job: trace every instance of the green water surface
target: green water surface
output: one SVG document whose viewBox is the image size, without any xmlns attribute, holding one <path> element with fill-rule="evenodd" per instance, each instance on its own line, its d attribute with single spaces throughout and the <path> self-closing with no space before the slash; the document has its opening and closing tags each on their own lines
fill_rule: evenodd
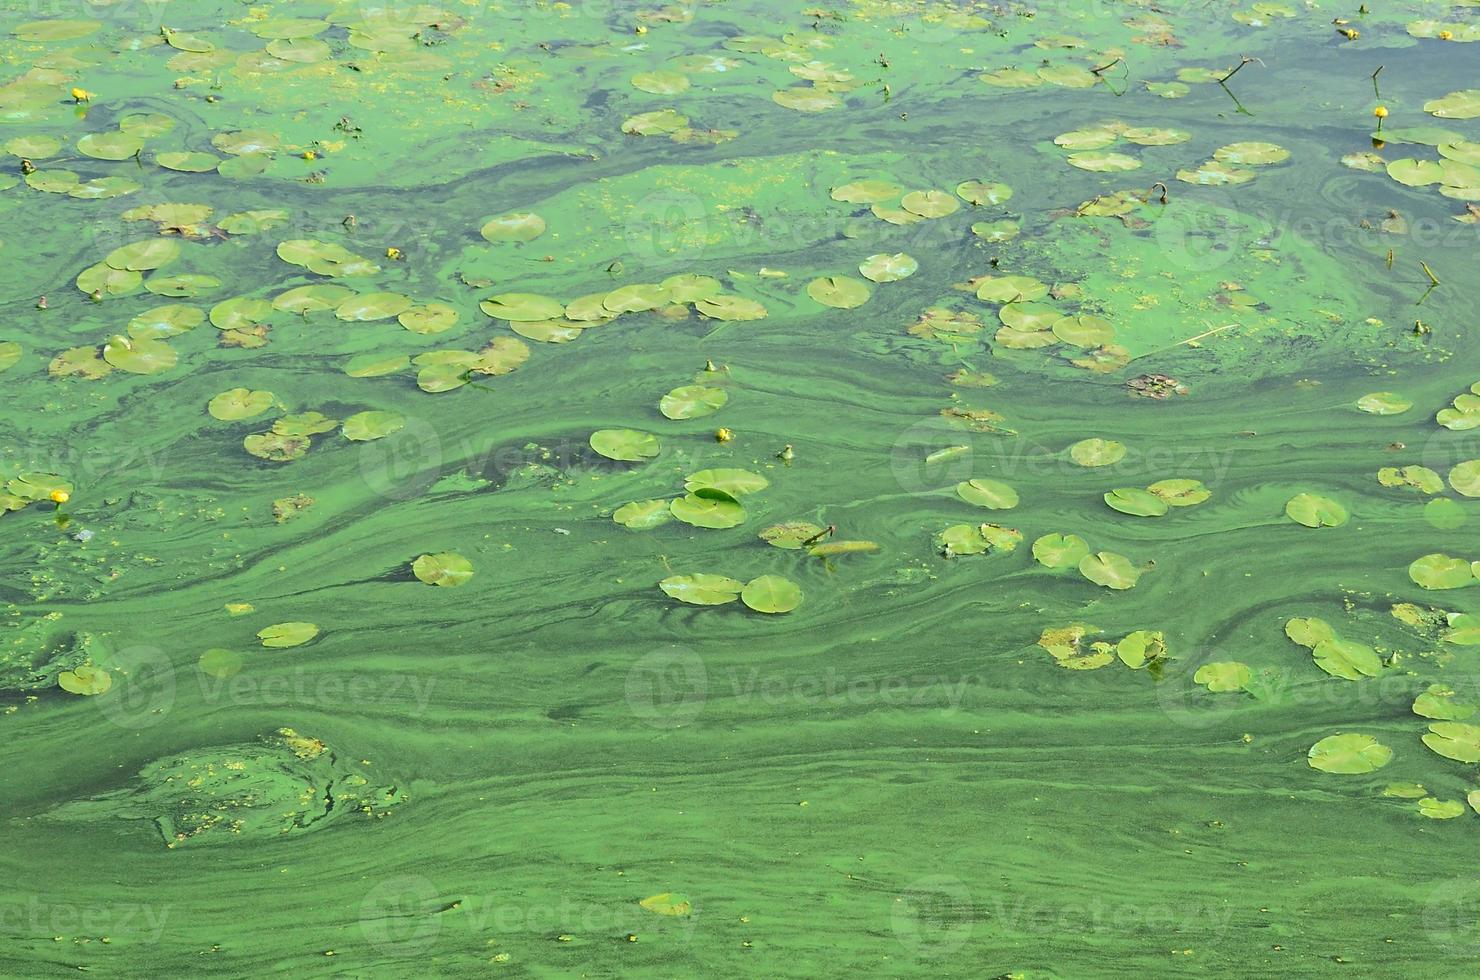
<svg viewBox="0 0 1480 980">
<path fill-rule="evenodd" d="M 462 977 L 466 976 L 1465 977 L 1480 971 L 1480 728 L 1464 720 L 1480 701 L 1480 502 L 1480 408 L 1475 211 L 1480 194 L 1476 3 L 924 2 L 880 0 L 420 4 L 347 0 L 0 3 L 0 601 L 0 769 L 5 775 L 0 975 Z M 745 470 L 758 492 L 707 498 L 736 525 L 626 527 L 612 515 L 634 501 L 662 517 L 694 473 Z M 658 582 L 699 574 L 791 582 L 801 601 L 786 613 L 679 601 Z M 1034 559 L 1037 539 L 1073 533 L 1140 576 L 1120 589 Z M 1346 679 L 1286 635 L 1287 620 L 1317 617 L 1376 664 Z M 1106 492 L 1198 480 L 1207 498 L 1151 518 L 1110 509 Z M 1376 739 L 1372 772 L 1322 772 L 1311 747 L 1348 733 Z M 799 520 L 856 549 L 773 548 L 760 532 Z M 655 455 L 614 461 L 592 446 L 609 428 L 655 435 Z M 724 406 L 699 418 L 665 418 L 663 395 L 696 384 Z M 1160 632 L 1165 652 L 1133 670 L 1112 646 L 1133 631 Z M 1286 515 L 1302 493 L 1333 500 L 1343 516 L 1313 529 Z M 1008 484 L 1016 505 L 988 510 L 955 490 L 972 478 Z M 1085 467 L 1068 450 L 1089 437 L 1124 444 L 1119 461 Z M 465 558 L 473 576 L 441 588 L 418 557 Z M 1028 276 L 1047 295 L 977 298 L 996 276 Z M 1078 623 L 1090 628 L 1074 657 L 1055 656 L 1039 637 Z M 912 275 L 870 282 L 859 264 L 899 252 Z M 1380 469 L 1432 470 L 1438 486 L 1385 486 Z M 1453 566 L 1442 583 L 1409 566 L 1436 553 Z M 867 299 L 829 306 L 829 276 Z M 551 322 L 489 315 L 552 304 Z M 1393 415 L 1358 408 L 1374 392 L 1392 392 Z M 316 309 L 273 299 L 312 286 Z"/>
</svg>

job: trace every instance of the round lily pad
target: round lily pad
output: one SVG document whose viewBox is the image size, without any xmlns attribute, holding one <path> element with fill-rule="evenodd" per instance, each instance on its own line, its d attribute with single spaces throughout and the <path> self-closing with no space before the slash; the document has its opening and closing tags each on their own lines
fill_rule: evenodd
<svg viewBox="0 0 1480 980">
<path fill-rule="evenodd" d="M 1079 564 L 1080 573 L 1091 582 L 1113 590 L 1126 590 L 1134 587 L 1142 573 L 1140 569 L 1133 565 L 1125 556 L 1115 553 L 1105 551 L 1086 555 Z"/>
<path fill-rule="evenodd" d="M 1421 557 L 1410 564 L 1408 573 L 1411 580 L 1423 588 L 1431 590 L 1448 590 L 1469 586 L 1476 580 L 1471 563 L 1463 559 L 1453 557 L 1440 553 L 1433 553 Z"/>
<path fill-rule="evenodd" d="M 851 309 L 863 305 L 871 296 L 869 288 L 864 282 L 842 276 L 827 276 L 813 280 L 807 287 L 807 294 L 817 302 L 826 306 L 842 309 Z"/>
<path fill-rule="evenodd" d="M 1206 663 L 1197 668 L 1193 676 L 1194 683 L 1203 685 L 1209 692 L 1220 693 L 1236 692 L 1244 690 L 1252 677 L 1252 672 L 1246 664 L 1234 661 Z"/>
<path fill-rule="evenodd" d="M 163 341 L 144 338 L 138 339 L 125 336 L 114 336 L 103 344 L 102 353 L 104 360 L 115 368 L 132 373 L 145 375 L 158 373 L 173 368 L 177 362 L 176 352 Z"/>
<path fill-rule="evenodd" d="M 1339 774 L 1366 774 L 1381 768 L 1390 762 L 1393 754 L 1392 750 L 1369 735 L 1350 733 L 1328 736 L 1315 743 L 1308 752 L 1308 763 L 1310 767 L 1323 772 Z"/>
<path fill-rule="evenodd" d="M 397 412 L 376 410 L 356 413 L 346 418 L 342 424 L 342 433 L 347 439 L 358 442 L 371 441 L 384 438 L 405 427 L 406 418 Z"/>
<path fill-rule="evenodd" d="M 743 523 L 747 516 L 743 506 L 731 495 L 719 489 L 708 487 L 700 487 L 692 492 L 671 502 L 670 511 L 675 518 L 690 525 L 710 529 L 726 529 Z"/>
<path fill-rule="evenodd" d="M 900 203 L 903 210 L 923 218 L 939 218 L 953 213 L 961 208 L 960 201 L 952 195 L 940 190 L 930 189 L 911 192 L 904 195 Z"/>
<path fill-rule="evenodd" d="M 619 507 L 613 514 L 613 521 L 633 530 L 647 530 L 669 522 L 672 518 L 669 499 L 653 499 L 632 502 Z"/>
<path fill-rule="evenodd" d="M 515 212 L 488 219 L 480 229 L 480 234 L 489 242 L 526 242 L 538 237 L 545 232 L 547 226 L 545 220 L 537 214 L 525 212 Z"/>
<path fill-rule="evenodd" d="M 990 509 L 1011 509 L 1019 504 L 1019 495 L 1011 486 L 1000 481 L 989 479 L 973 479 L 959 483 L 956 487 L 957 495 L 967 502 Z"/>
<path fill-rule="evenodd" d="M 1169 505 L 1164 499 L 1146 490 L 1135 488 L 1119 488 L 1105 493 L 1103 499 L 1108 506 L 1119 512 L 1138 517 L 1159 517 L 1168 513 Z"/>
<path fill-rule="evenodd" d="M 268 410 L 275 402 L 275 397 L 271 391 L 255 391 L 245 388 L 235 388 L 221 393 L 212 398 L 208 404 L 208 413 L 214 418 L 224 421 L 232 421 L 251 418 L 259 415 Z"/>
<path fill-rule="evenodd" d="M 396 317 L 413 307 L 413 301 L 404 295 L 392 292 L 372 292 L 348 297 L 335 310 L 335 315 L 339 320 L 351 322 L 368 322 Z"/>
<path fill-rule="evenodd" d="M 1376 676 L 1381 671 L 1382 663 L 1380 658 L 1372 648 L 1356 642 L 1332 637 L 1318 642 L 1312 650 L 1316 664 L 1328 674 L 1350 680 Z"/>
<path fill-rule="evenodd" d="M 1399 414 L 1406 411 L 1412 407 L 1412 402 L 1402 396 L 1392 392 L 1375 392 L 1363 396 L 1356 402 L 1356 406 L 1362 411 L 1370 414 L 1387 415 Z"/>
<path fill-rule="evenodd" d="M 659 588 L 670 597 L 686 603 L 698 605 L 721 605 L 736 601 L 745 587 L 740 581 L 721 575 L 701 573 L 697 574 L 672 576 L 659 581 Z"/>
<path fill-rule="evenodd" d="M 1080 536 L 1071 534 L 1049 533 L 1035 540 L 1032 546 L 1032 552 L 1034 559 L 1046 567 L 1055 569 L 1072 567 L 1077 568 L 1082 560 L 1090 554 L 1089 544 Z"/>
<path fill-rule="evenodd" d="M 1093 467 L 1112 465 L 1122 460 L 1126 456 L 1127 448 L 1122 442 L 1095 437 L 1091 437 L 1077 442 L 1070 446 L 1068 451 L 1071 460 L 1080 466 Z"/>
<path fill-rule="evenodd" d="M 903 252 L 892 254 L 878 254 L 870 256 L 859 265 L 859 272 L 866 278 L 877 283 L 884 283 L 902 280 L 914 274 L 918 269 L 918 261 Z"/>
<path fill-rule="evenodd" d="M 1480 496 L 1480 459 L 1462 462 L 1453 467 L 1448 475 L 1449 484 L 1456 492 L 1466 497 L 1475 498 Z"/>
<path fill-rule="evenodd" d="M 630 429 L 604 429 L 593 432 L 589 439 L 590 447 L 605 458 L 621 461 L 640 461 L 658 456 L 660 445 L 658 438 L 652 434 Z"/>
<path fill-rule="evenodd" d="M 737 498 L 744 495 L 762 491 L 769 485 L 769 481 L 760 474 L 736 468 L 715 468 L 695 472 L 687 477 L 684 485 L 686 490 L 692 492 L 704 488 L 718 490 Z"/>
<path fill-rule="evenodd" d="M 77 150 L 85 156 L 106 161 L 121 161 L 131 158 L 142 149 L 144 142 L 142 138 L 126 132 L 116 131 L 110 132 L 86 134 L 77 141 Z"/>
<path fill-rule="evenodd" d="M 798 607 L 803 599 L 800 588 L 789 580 L 777 575 L 763 575 L 752 580 L 745 585 L 740 596 L 743 603 L 749 608 L 757 612 L 769 614 L 778 614 L 790 612 Z"/>
<path fill-rule="evenodd" d="M 1446 758 L 1465 763 L 1480 763 L 1480 726 L 1454 721 L 1438 721 L 1430 724 L 1428 733 L 1422 737 L 1423 743 L 1436 753 Z"/>
<path fill-rule="evenodd" d="M 457 587 L 466 583 L 474 574 L 473 566 L 465 557 L 453 552 L 424 554 L 412 561 L 412 570 L 416 578 L 426 584 L 442 587 Z"/>
<path fill-rule="evenodd" d="M 762 530 L 758 536 L 772 546 L 787 550 L 798 550 L 807 542 L 819 539 L 823 534 L 824 528 L 812 523 L 803 521 L 791 521 L 770 526 Z"/>
<path fill-rule="evenodd" d="M 1347 523 L 1348 513 L 1340 503 L 1330 498 L 1310 493 L 1302 493 L 1290 499 L 1287 503 L 1285 510 L 1286 515 L 1296 522 L 1310 528 L 1337 527 Z"/>
<path fill-rule="evenodd" d="M 270 648 L 286 648 L 299 646 L 311 640 L 319 634 L 319 629 L 315 624 L 304 622 L 287 622 L 269 626 L 261 630 L 257 634 L 263 646 Z"/>
<path fill-rule="evenodd" d="M 728 402 L 728 393 L 723 388 L 699 385 L 689 385 L 675 388 L 661 399 L 659 407 L 662 414 L 669 419 L 680 420 L 698 418 L 713 414 Z"/>
</svg>

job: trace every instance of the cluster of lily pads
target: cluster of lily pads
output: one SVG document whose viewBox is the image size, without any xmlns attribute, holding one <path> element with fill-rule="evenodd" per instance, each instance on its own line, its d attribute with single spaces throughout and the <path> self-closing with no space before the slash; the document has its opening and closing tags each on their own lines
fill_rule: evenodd
<svg viewBox="0 0 1480 980">
<path fill-rule="evenodd" d="M 710 606 L 727 604 L 739 600 L 753 611 L 769 614 L 779 614 L 793 611 L 801 604 L 803 596 L 800 588 L 788 579 L 774 574 L 763 575 L 744 583 L 739 580 L 716 574 L 699 573 L 667 577 L 658 583 L 660 589 L 670 597 L 689 604 Z"/>
<path fill-rule="evenodd" d="M 1310 649 L 1316 666 L 1332 676 L 1354 681 L 1366 677 L 1375 677 L 1382 671 L 1383 659 L 1369 646 L 1339 637 L 1334 629 L 1325 620 L 1311 617 L 1290 619 L 1285 626 L 1285 633 L 1293 642 Z"/>
<path fill-rule="evenodd" d="M 1091 127 L 1064 133 L 1055 138 L 1054 143 L 1063 149 L 1073 151 L 1065 160 L 1069 165 L 1085 171 L 1100 173 L 1125 172 L 1141 168 L 1142 162 L 1135 157 L 1116 152 L 1100 152 L 1121 140 L 1144 147 L 1174 145 L 1186 142 L 1191 139 L 1191 134 L 1183 130 L 1160 127 L 1134 127 L 1120 121 L 1111 121 Z"/>
<path fill-rule="evenodd" d="M 1033 556 L 1040 565 L 1053 570 L 1076 568 L 1082 576 L 1093 583 L 1112 590 L 1121 591 L 1134 588 L 1147 568 L 1133 564 L 1130 559 L 1118 553 L 1106 551 L 1094 552 L 1086 540 L 1078 535 L 1053 532 L 1039 537 L 1032 545 Z"/>
<path fill-rule="evenodd" d="M 1462 702 L 1453 688 L 1441 683 L 1432 683 L 1412 701 L 1412 712 L 1430 723 L 1421 739 L 1425 746 L 1441 757 L 1467 764 L 1480 763 L 1480 727 L 1464 721 L 1480 711 L 1480 706 Z M 1284 630 L 1293 641 L 1311 649 L 1315 664 L 1331 676 L 1353 681 L 1375 676 L 1384 668 L 1382 658 L 1369 646 L 1340 638 L 1326 621 L 1314 617 L 1291 619 Z M 1308 752 L 1308 763 L 1313 769 L 1336 774 L 1368 774 L 1388 765 L 1395 753 L 1372 736 L 1356 733 L 1342 733 L 1322 738 Z M 1465 805 L 1432 797 L 1421 784 L 1391 784 L 1382 791 L 1384 796 L 1418 801 L 1417 810 L 1424 817 L 1447 819 L 1462 815 Z M 1480 620 L 1460 613 L 1450 619 L 1459 625 L 1454 635 L 1466 641 L 1480 642 Z M 1480 788 L 1467 794 L 1471 807 L 1480 813 Z"/>
<path fill-rule="evenodd" d="M 1103 634 L 1103 629 L 1083 623 L 1074 623 L 1066 626 L 1045 628 L 1036 643 L 1047 651 L 1059 667 L 1072 670 L 1098 669 L 1118 660 L 1130 669 L 1144 669 L 1166 660 L 1169 656 L 1165 636 L 1161 631 L 1137 630 L 1116 641 L 1090 639 Z"/>
<path fill-rule="evenodd" d="M 1157 481 L 1144 488 L 1118 488 L 1105 493 L 1103 499 L 1107 506 L 1121 513 L 1141 517 L 1164 517 L 1171 508 L 1184 508 L 1199 505 L 1212 497 L 1211 491 L 1198 480 L 1185 478 L 1172 478 Z"/>
<path fill-rule="evenodd" d="M 956 186 L 954 194 L 935 188 L 909 190 L 887 179 L 870 178 L 852 181 L 833 187 L 829 193 L 833 201 L 867 206 L 874 216 L 890 224 L 905 226 L 927 220 L 943 218 L 960 211 L 962 200 L 973 207 L 998 205 L 1010 199 L 1014 192 L 1008 184 L 977 179 L 963 181 Z M 866 260 L 859 270 L 877 282 L 894 281 L 914 273 L 916 266 L 908 256 L 894 256 L 892 267 L 888 260 L 892 257 L 880 255 Z M 998 233 L 1010 238 L 1017 233 L 1016 223 L 996 226 Z M 867 271 L 870 264 L 891 278 L 875 278 Z M 973 231 L 985 238 L 991 233 L 985 225 L 980 232 L 974 224 Z"/>
<path fill-rule="evenodd" d="M 1192 184 L 1216 186 L 1245 183 L 1257 177 L 1256 171 L 1241 168 L 1256 166 L 1266 166 L 1281 163 L 1291 157 L 1288 150 L 1273 143 L 1253 141 L 1230 144 L 1215 150 L 1212 158 L 1193 169 L 1180 169 L 1176 175 L 1178 180 Z"/>
<path fill-rule="evenodd" d="M 1001 325 L 994 334 L 994 343 L 1001 348 L 1024 350 L 1061 346 L 1073 350 L 1067 357 L 1073 365 L 1097 372 L 1116 370 L 1130 362 L 1130 352 L 1115 342 L 1115 326 L 1105 317 L 1083 310 L 1068 312 L 1043 302 L 1046 298 L 1071 302 L 1082 300 L 1083 290 L 1076 284 L 1060 284 L 1053 287 L 1031 276 L 987 274 L 965 282 L 960 288 L 973 292 L 977 299 L 998 306 L 997 315 Z M 953 338 L 961 328 L 959 315 L 946 319 L 928 310 L 921 323 L 910 329 L 912 333 Z M 964 326 L 969 330 L 973 321 L 965 319 Z"/>
<path fill-rule="evenodd" d="M 32 471 L 22 471 L 5 479 L 0 485 L 0 516 L 10 512 L 20 510 L 34 503 L 58 499 L 65 500 L 73 491 L 73 484 L 63 476 L 57 474 Z"/>
<path fill-rule="evenodd" d="M 274 421 L 269 431 L 244 436 L 243 446 L 251 455 L 274 462 L 287 462 L 301 458 L 309 451 L 312 436 L 339 428 L 346 439 L 356 442 L 374 441 L 390 435 L 406 426 L 406 418 L 395 411 L 368 410 L 356 413 L 341 421 L 314 411 L 284 414 Z M 208 413 L 219 421 L 238 421 L 256 418 L 280 404 L 270 391 L 236 388 L 222 392 L 211 399 L 207 406 Z"/>
<path fill-rule="evenodd" d="M 631 502 L 618 508 L 612 515 L 613 521 L 632 530 L 650 530 L 675 519 L 692 526 L 711 529 L 724 529 L 737 526 L 746 520 L 748 514 L 739 498 L 765 490 L 770 481 L 758 473 L 735 468 L 713 468 L 691 473 L 684 481 L 684 495 L 672 498 L 660 498 Z M 657 437 L 631 430 L 600 430 L 591 436 L 590 445 L 601 455 L 614 459 L 646 458 L 639 453 L 657 454 Z"/>
<path fill-rule="evenodd" d="M 1464 431 L 1480 427 L 1480 381 L 1476 381 L 1469 390 L 1456 396 L 1449 407 L 1439 410 L 1436 414 L 1435 420 L 1442 426 L 1453 431 Z"/>
</svg>

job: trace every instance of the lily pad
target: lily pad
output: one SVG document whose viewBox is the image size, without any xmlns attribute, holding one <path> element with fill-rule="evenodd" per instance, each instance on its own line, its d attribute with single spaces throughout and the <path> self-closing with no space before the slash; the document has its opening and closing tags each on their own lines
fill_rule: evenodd
<svg viewBox="0 0 1480 980">
<path fill-rule="evenodd" d="M 1340 503 L 1330 498 L 1310 493 L 1302 493 L 1288 500 L 1285 509 L 1286 515 L 1292 520 L 1308 528 L 1337 527 L 1344 525 L 1348 520 L 1348 513 Z"/>
<path fill-rule="evenodd" d="M 760 492 L 769 486 L 769 481 L 762 475 L 741 469 L 733 468 L 716 468 L 695 472 L 687 477 L 684 484 L 686 491 L 695 492 L 703 488 L 718 490 L 735 498 L 748 494 Z"/>
<path fill-rule="evenodd" d="M 1112 465 L 1122 460 L 1127 452 L 1127 447 L 1121 442 L 1095 437 L 1076 442 L 1069 447 L 1068 452 L 1071 460 L 1080 466 L 1093 467 Z"/>
<path fill-rule="evenodd" d="M 1480 763 L 1480 726 L 1454 721 L 1439 721 L 1430 724 L 1428 733 L 1422 737 L 1423 743 L 1436 753 L 1446 758 L 1465 763 Z"/>
<path fill-rule="evenodd" d="M 613 521 L 633 530 L 648 530 L 669 522 L 672 518 L 669 499 L 653 499 L 632 502 L 619 507 L 613 514 Z"/>
<path fill-rule="evenodd" d="M 1470 562 L 1440 553 L 1433 553 L 1421 557 L 1410 564 L 1408 571 L 1409 576 L 1412 581 L 1423 588 L 1431 590 L 1445 590 L 1461 588 L 1471 585 L 1476 579 Z"/>
<path fill-rule="evenodd" d="M 268 626 L 256 633 L 262 645 L 269 648 L 288 648 L 303 645 L 317 636 L 320 631 L 316 625 L 308 622 L 287 622 Z"/>
<path fill-rule="evenodd" d="M 804 543 L 819 538 L 825 529 L 813 523 L 802 521 L 793 521 L 770 526 L 762 530 L 758 536 L 774 547 L 789 550 L 797 550 L 803 547 Z"/>
<path fill-rule="evenodd" d="M 799 587 L 789 580 L 777 575 L 763 575 L 752 580 L 745 585 L 740 596 L 743 603 L 749 608 L 757 612 L 769 614 L 778 614 L 790 612 L 798 607 L 802 600 L 802 593 Z"/>
<path fill-rule="evenodd" d="M 675 518 L 690 525 L 709 529 L 727 529 L 743 523 L 747 516 L 743 506 L 731 495 L 719 489 L 708 487 L 701 487 L 686 495 L 670 502 L 670 511 Z"/>
<path fill-rule="evenodd" d="M 1390 415 L 1399 414 L 1408 410 L 1412 407 L 1412 402 L 1402 396 L 1392 392 L 1376 392 L 1362 396 L 1356 403 L 1358 409 L 1369 414 L 1384 415 Z"/>
<path fill-rule="evenodd" d="M 416 578 L 426 584 L 442 587 L 457 587 L 466 583 L 474 574 L 473 566 L 465 557 L 453 552 L 424 554 L 415 559 L 412 564 L 412 569 Z"/>
<path fill-rule="evenodd" d="M 989 509 L 1011 509 L 1019 504 L 1019 495 L 1011 486 L 1000 481 L 989 479 L 973 479 L 959 483 L 956 487 L 956 493 L 966 502 Z"/>
<path fill-rule="evenodd" d="M 640 461 L 656 457 L 661 449 L 658 438 L 652 434 L 630 429 L 604 429 L 593 432 L 589 439 L 590 447 L 605 458 L 621 461 Z"/>
<path fill-rule="evenodd" d="M 342 424 L 342 433 L 349 440 L 358 442 L 371 441 L 384 438 L 404 428 L 406 423 L 405 417 L 398 413 L 390 411 L 364 411 L 349 416 Z"/>
<path fill-rule="evenodd" d="M 959 199 L 943 191 L 932 189 L 907 193 L 901 199 L 901 209 L 923 218 L 940 218 L 956 212 L 961 207 Z"/>
<path fill-rule="evenodd" d="M 271 391 L 255 391 L 245 388 L 235 388 L 221 393 L 212 398 L 208 404 L 208 413 L 214 418 L 224 421 L 233 421 L 256 417 L 269 409 L 275 402 L 275 397 Z"/>
<path fill-rule="evenodd" d="M 1103 551 L 1086 555 L 1079 563 L 1079 571 L 1086 579 L 1100 586 L 1114 590 L 1129 590 L 1137 584 L 1142 571 L 1131 563 L 1129 559 L 1117 553 Z"/>
<path fill-rule="evenodd" d="M 1364 774 L 1376 771 L 1389 763 L 1393 755 L 1392 750 L 1369 735 L 1350 733 L 1329 736 L 1320 740 L 1311 747 L 1307 756 L 1309 767 L 1324 772 L 1338 774 Z"/>
<path fill-rule="evenodd" d="M 1168 513 L 1169 505 L 1163 498 L 1146 490 L 1135 488 L 1118 488 L 1104 494 L 1103 500 L 1112 509 L 1129 515 L 1143 517 L 1159 517 Z"/>
<path fill-rule="evenodd" d="M 700 573 L 699 574 L 672 576 L 664 579 L 658 583 L 663 592 L 669 596 L 682 602 L 698 605 L 721 605 L 736 601 L 745 587 L 739 580 L 720 575 Z"/>
<path fill-rule="evenodd" d="M 480 229 L 480 234 L 489 242 L 526 242 L 538 237 L 546 231 L 547 226 L 545 220 L 537 214 L 526 212 L 515 212 L 488 219 Z"/>
<path fill-rule="evenodd" d="M 914 274 L 918 269 L 918 261 L 904 253 L 871 255 L 859 265 L 859 272 L 866 278 L 877 283 L 884 283 L 902 280 Z"/>
<path fill-rule="evenodd" d="M 102 348 L 102 356 L 112 367 L 131 373 L 145 375 L 159 373 L 175 367 L 177 360 L 177 353 L 163 341 L 144 338 L 140 339 L 115 335 L 105 342 Z"/>
<path fill-rule="evenodd" d="M 826 306 L 842 309 L 850 309 L 858 307 L 867 302 L 871 294 L 869 288 L 865 283 L 844 276 L 827 276 L 813 280 L 807 287 L 807 294 L 817 302 Z"/>
<path fill-rule="evenodd" d="M 1372 648 L 1359 643 L 1333 637 L 1319 641 L 1312 650 L 1316 665 L 1328 674 L 1350 680 L 1376 676 L 1381 672 L 1382 661 Z"/>
<path fill-rule="evenodd" d="M 675 388 L 662 398 L 659 405 L 660 411 L 665 417 L 675 420 L 684 420 L 704 417 L 712 414 L 727 404 L 729 396 L 727 391 L 722 388 L 699 385 L 689 385 Z"/>
<path fill-rule="evenodd" d="M 1246 664 L 1234 661 L 1206 663 L 1200 666 L 1193 675 L 1193 681 L 1206 687 L 1208 691 L 1216 693 L 1225 693 L 1245 690 L 1252 677 L 1252 672 Z"/>
<path fill-rule="evenodd" d="M 1077 535 L 1069 534 L 1049 533 L 1035 540 L 1032 546 L 1033 556 L 1039 563 L 1049 568 L 1077 568 L 1082 560 L 1091 553 L 1088 543 Z"/>
</svg>

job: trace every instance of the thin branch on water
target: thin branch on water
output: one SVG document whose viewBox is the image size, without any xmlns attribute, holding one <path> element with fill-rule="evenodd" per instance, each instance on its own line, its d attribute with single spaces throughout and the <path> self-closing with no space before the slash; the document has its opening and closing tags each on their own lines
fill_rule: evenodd
<svg viewBox="0 0 1480 980">
<path fill-rule="evenodd" d="M 1371 79 L 1373 84 L 1375 98 L 1381 99 L 1377 76 L 1382 71 L 1385 66 L 1380 65 L 1372 74 Z"/>
<path fill-rule="evenodd" d="M 1195 336 L 1183 340 L 1163 348 L 1148 352 L 1131 359 L 1133 361 L 1156 355 L 1178 347 L 1194 343 L 1202 339 L 1222 332 L 1237 327 L 1238 323 L 1232 323 L 1207 330 Z"/>
<path fill-rule="evenodd" d="M 1257 62 L 1263 67 L 1267 67 L 1261 59 L 1243 56 L 1239 65 L 1232 69 L 1229 73 L 1219 80 L 1220 84 L 1225 83 L 1235 75 L 1245 66 L 1250 63 Z"/>
</svg>

